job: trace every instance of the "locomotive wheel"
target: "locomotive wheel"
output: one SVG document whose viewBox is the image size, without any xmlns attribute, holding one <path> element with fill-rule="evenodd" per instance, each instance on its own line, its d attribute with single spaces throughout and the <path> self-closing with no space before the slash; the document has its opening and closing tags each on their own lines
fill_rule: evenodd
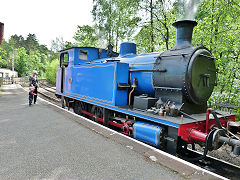
<svg viewBox="0 0 240 180">
<path fill-rule="evenodd" d="M 93 106 L 91 110 L 91 114 L 93 114 L 92 119 L 93 121 L 97 122 L 97 118 L 99 118 L 103 119 L 103 108 L 97 106 Z"/>
<path fill-rule="evenodd" d="M 84 103 L 79 101 L 75 101 L 74 104 L 74 108 L 73 109 L 75 113 L 79 115 L 83 115 L 83 112 L 81 111 L 86 110 L 85 104 Z"/>
</svg>

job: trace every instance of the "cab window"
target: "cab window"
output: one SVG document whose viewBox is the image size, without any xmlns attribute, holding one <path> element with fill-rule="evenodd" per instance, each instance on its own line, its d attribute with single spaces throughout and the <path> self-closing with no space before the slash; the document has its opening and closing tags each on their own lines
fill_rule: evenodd
<svg viewBox="0 0 240 180">
<path fill-rule="evenodd" d="M 69 61 L 69 56 L 67 52 L 65 53 L 63 53 L 60 55 L 60 59 L 61 65 L 67 66 Z"/>
<path fill-rule="evenodd" d="M 79 50 L 79 60 L 88 60 L 88 51 L 86 50 Z"/>
</svg>

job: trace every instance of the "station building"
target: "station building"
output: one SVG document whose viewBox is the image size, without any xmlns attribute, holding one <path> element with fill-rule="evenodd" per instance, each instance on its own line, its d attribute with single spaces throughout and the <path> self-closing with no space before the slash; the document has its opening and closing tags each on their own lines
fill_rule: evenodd
<svg viewBox="0 0 240 180">
<path fill-rule="evenodd" d="M 6 78 L 6 80 L 11 78 L 14 77 L 14 78 L 18 77 L 18 72 L 10 70 L 11 69 L 1 68 L 0 69 L 0 79 L 1 77 L 4 81 Z"/>
</svg>

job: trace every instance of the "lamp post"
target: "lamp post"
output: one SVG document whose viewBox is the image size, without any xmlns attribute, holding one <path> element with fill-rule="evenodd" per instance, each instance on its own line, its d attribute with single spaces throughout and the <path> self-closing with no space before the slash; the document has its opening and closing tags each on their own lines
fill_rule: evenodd
<svg viewBox="0 0 240 180">
<path fill-rule="evenodd" d="M 0 22 L 0 46 L 2 43 L 4 30 L 4 24 Z"/>
</svg>

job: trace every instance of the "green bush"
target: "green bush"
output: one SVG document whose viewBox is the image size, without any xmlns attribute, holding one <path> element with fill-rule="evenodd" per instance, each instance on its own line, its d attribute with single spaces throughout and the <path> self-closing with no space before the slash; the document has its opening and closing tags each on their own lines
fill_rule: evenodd
<svg viewBox="0 0 240 180">
<path fill-rule="evenodd" d="M 59 63 L 58 59 L 54 59 L 51 63 L 49 63 L 46 69 L 46 75 L 45 73 L 46 79 L 47 81 L 53 84 L 56 84 L 56 68 L 59 64 Z"/>
</svg>

